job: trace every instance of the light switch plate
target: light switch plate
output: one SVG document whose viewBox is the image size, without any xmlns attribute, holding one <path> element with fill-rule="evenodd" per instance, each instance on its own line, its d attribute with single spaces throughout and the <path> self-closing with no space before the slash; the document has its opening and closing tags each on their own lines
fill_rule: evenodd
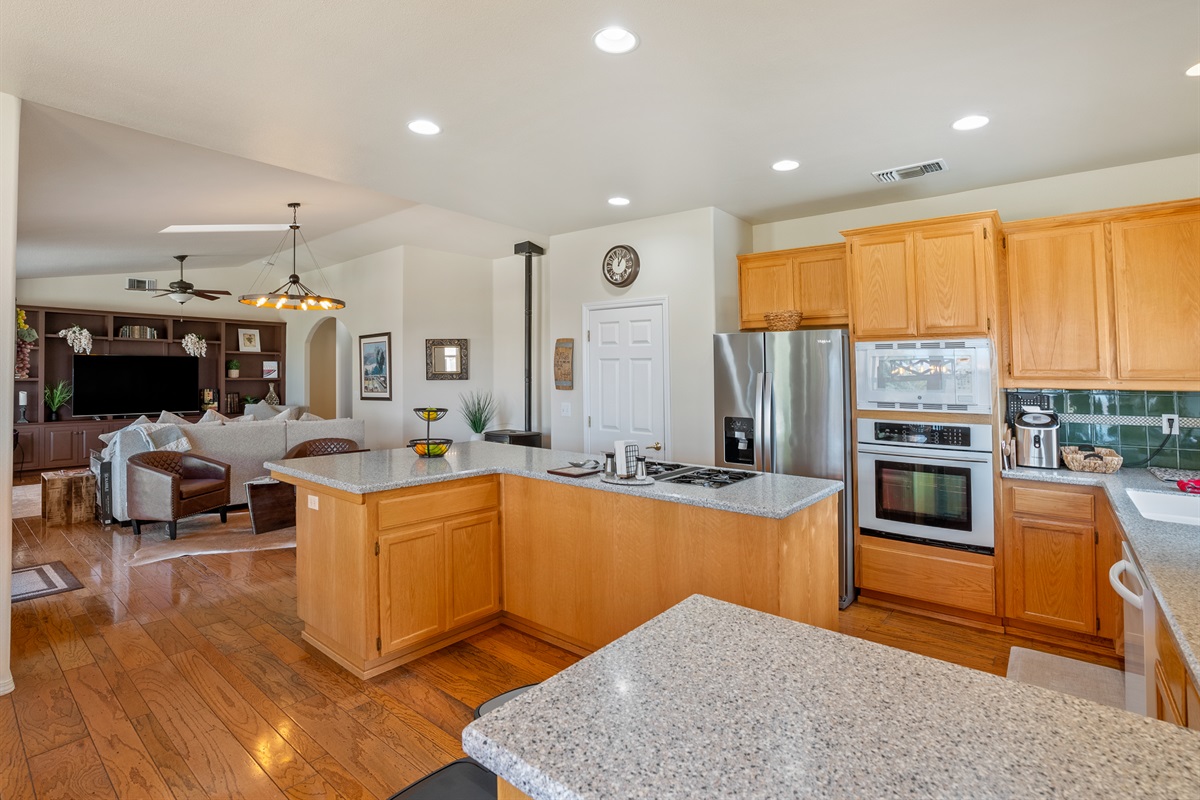
<svg viewBox="0 0 1200 800">
<path fill-rule="evenodd" d="M 572 413 L 572 406 L 570 402 L 562 402 L 560 408 L 560 415 L 564 417 L 570 417 Z"/>
<path fill-rule="evenodd" d="M 319 499 L 317 495 L 310 494 L 307 498 L 308 503 L 308 509 L 319 510 Z"/>
</svg>

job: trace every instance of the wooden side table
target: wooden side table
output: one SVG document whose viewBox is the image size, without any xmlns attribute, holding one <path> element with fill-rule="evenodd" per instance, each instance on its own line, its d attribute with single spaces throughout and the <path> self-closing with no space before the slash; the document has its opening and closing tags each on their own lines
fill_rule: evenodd
<svg viewBox="0 0 1200 800">
<path fill-rule="evenodd" d="M 92 519 L 94 514 L 96 485 L 94 475 L 87 469 L 46 472 L 41 474 L 41 494 L 42 504 L 41 515 L 46 524 L 59 526 L 73 524 Z"/>
<path fill-rule="evenodd" d="M 245 486 L 252 531 L 255 535 L 296 525 L 296 491 L 293 485 L 270 480 L 246 482 Z"/>
</svg>

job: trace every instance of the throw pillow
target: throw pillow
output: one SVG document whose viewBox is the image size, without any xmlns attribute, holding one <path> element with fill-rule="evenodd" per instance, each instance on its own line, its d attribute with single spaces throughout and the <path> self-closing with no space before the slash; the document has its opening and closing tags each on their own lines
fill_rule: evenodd
<svg viewBox="0 0 1200 800">
<path fill-rule="evenodd" d="M 281 410 L 273 419 L 280 420 L 298 420 L 300 416 L 300 409 L 297 407 L 292 407 Z"/>
<path fill-rule="evenodd" d="M 254 417 L 250 415 L 239 416 L 231 417 L 226 419 L 226 424 L 240 423 L 247 422 L 252 422 L 256 421 Z"/>
<path fill-rule="evenodd" d="M 123 430 L 150 423 L 149 418 L 144 415 L 141 415 L 126 427 L 121 430 Z M 119 431 L 115 431 L 110 433 L 106 433 L 98 435 L 98 438 L 107 445 Z"/>
<path fill-rule="evenodd" d="M 283 407 L 271 405 L 261 401 L 260 403 L 250 404 L 245 407 L 245 415 L 250 416 L 258 420 L 263 420 L 275 418 L 283 410 Z"/>
<path fill-rule="evenodd" d="M 228 418 L 218 412 L 214 409 L 208 409 L 205 413 L 198 421 L 197 424 L 212 423 L 220 423 L 222 424 L 228 421 Z"/>
<path fill-rule="evenodd" d="M 160 415 L 157 421 L 158 424 L 169 424 L 182 425 L 193 424 L 184 418 L 171 412 L 163 410 Z"/>
<path fill-rule="evenodd" d="M 191 444 L 177 424 L 149 424 L 138 427 L 139 432 L 151 449 L 157 450 L 185 452 L 191 450 Z"/>
<path fill-rule="evenodd" d="M 317 415 L 308 412 L 306 412 L 299 417 L 299 421 L 323 421 L 326 419 Z"/>
</svg>

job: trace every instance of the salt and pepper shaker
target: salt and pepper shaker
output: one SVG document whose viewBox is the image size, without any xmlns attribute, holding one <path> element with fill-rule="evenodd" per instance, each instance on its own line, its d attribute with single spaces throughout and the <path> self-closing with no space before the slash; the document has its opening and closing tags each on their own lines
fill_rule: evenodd
<svg viewBox="0 0 1200 800">
<path fill-rule="evenodd" d="M 636 465 L 634 475 L 634 480 L 643 480 L 647 479 L 646 456 L 636 456 Z"/>
<path fill-rule="evenodd" d="M 616 467 L 615 452 L 604 452 L 604 477 L 609 478 L 615 478 L 617 473 Z"/>
</svg>

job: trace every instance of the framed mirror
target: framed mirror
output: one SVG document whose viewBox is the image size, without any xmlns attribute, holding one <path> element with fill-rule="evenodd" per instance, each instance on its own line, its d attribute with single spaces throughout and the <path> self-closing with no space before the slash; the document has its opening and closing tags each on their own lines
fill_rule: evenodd
<svg viewBox="0 0 1200 800">
<path fill-rule="evenodd" d="M 468 339 L 426 339 L 426 380 L 465 380 L 469 378 Z"/>
</svg>

